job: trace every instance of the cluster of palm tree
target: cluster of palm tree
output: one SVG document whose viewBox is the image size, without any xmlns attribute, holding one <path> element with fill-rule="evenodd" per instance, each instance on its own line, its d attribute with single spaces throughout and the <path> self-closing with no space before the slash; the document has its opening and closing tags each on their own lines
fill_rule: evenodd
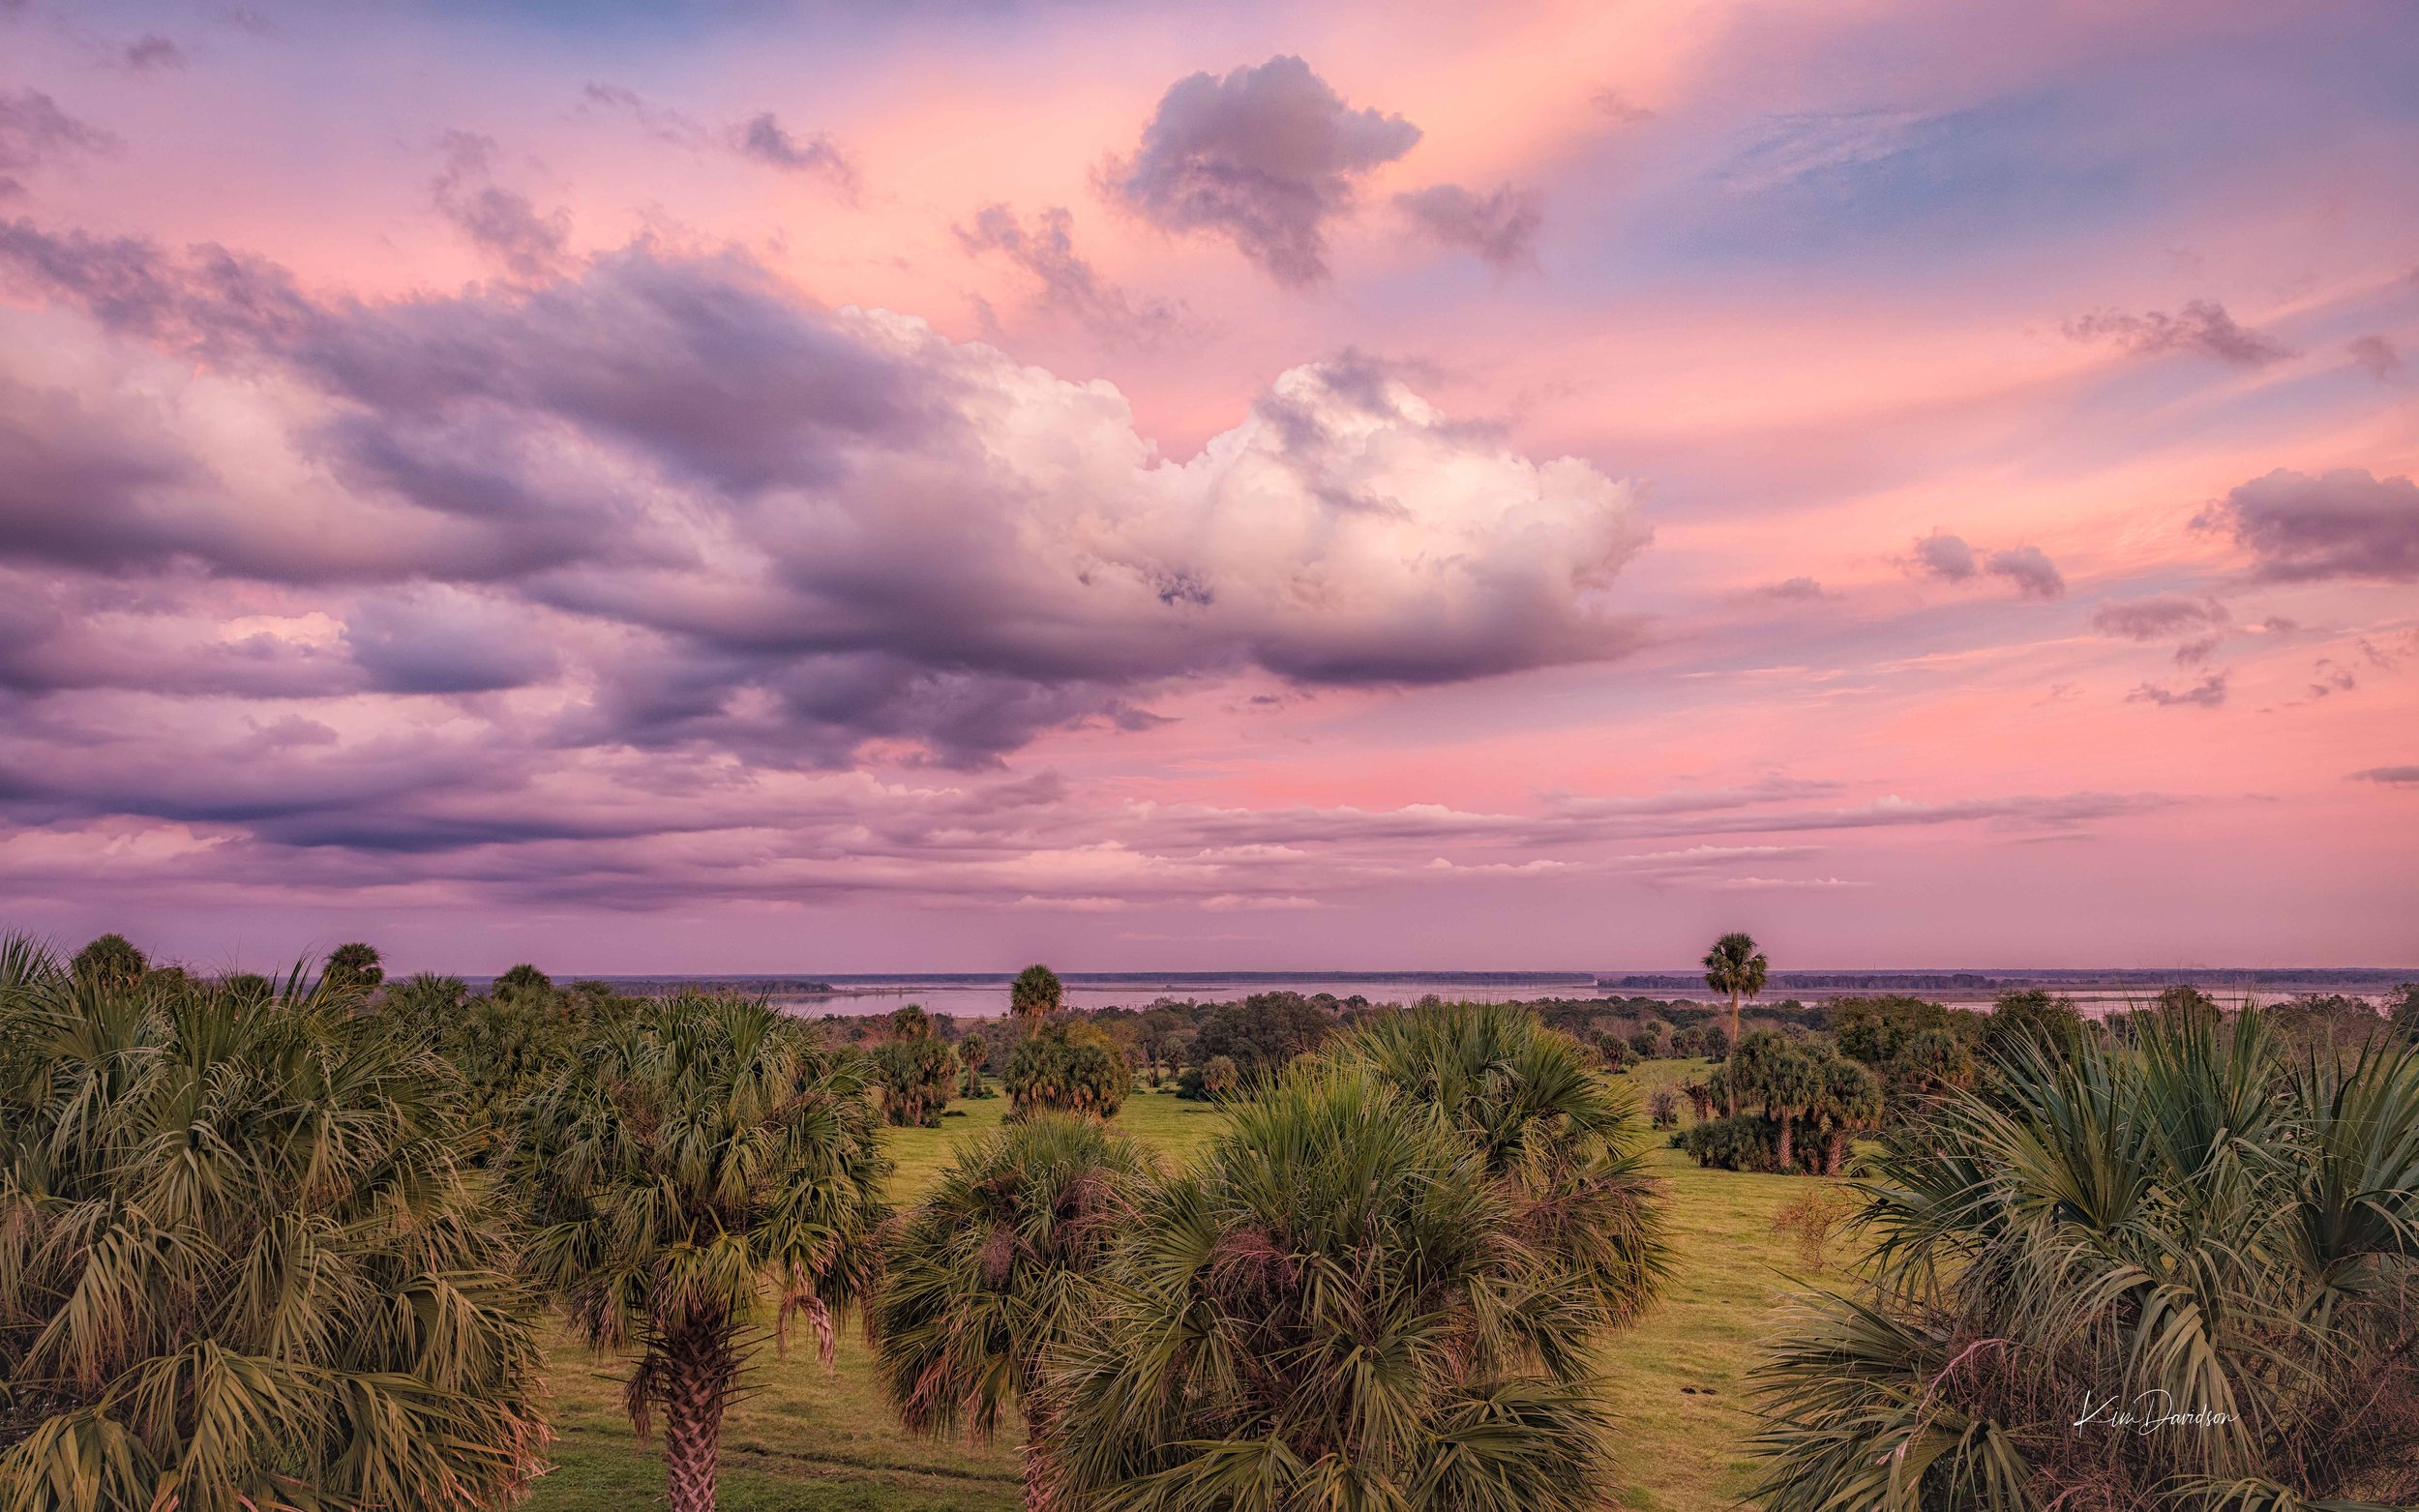
<svg viewBox="0 0 2419 1512">
<path fill-rule="evenodd" d="M 294 975 L 270 992 L 149 973 L 135 955 L 106 949 L 74 969 L 21 936 L 0 941 L 0 1503 L 14 1509 L 338 1507 L 479 1508 L 510 1500 L 543 1464 L 532 1298 L 514 1271 L 510 1233 L 495 1221 L 459 1157 L 448 1067 L 384 1033 L 343 989 Z"/>
<path fill-rule="evenodd" d="M 1761 1369 L 1768 1421 L 1758 1444 L 1773 1466 L 1761 1493 L 1773 1512 L 1972 1508 L 1986 1512 L 2188 1507 L 2197 1512 L 2377 1512 L 2419 1503 L 2419 1052 L 2386 1035 L 2345 1058 L 2288 1055 L 2264 1015 L 2180 1004 L 2133 1021 L 2125 1037 L 2009 1034 L 1983 1091 L 1948 1091 L 1873 1156 L 1861 1222 L 1871 1242 L 1864 1289 L 1814 1296 Z"/>
<path fill-rule="evenodd" d="M 1045 1115 L 962 1151 L 932 1198 L 906 1218 L 872 1321 L 884 1382 L 908 1423 L 931 1430 L 996 1427 L 1013 1402 L 1029 1427 L 1028 1504 L 1114 1508 L 1581 1507 L 1602 1497 L 1606 1418 L 1590 1364 L 1594 1342 L 1651 1299 L 1664 1270 L 1659 1206 L 1627 1100 L 1595 1073 L 1586 1051 L 1520 1010 L 1502 1007 L 1428 1008 L 1359 1028 L 1236 1105 L 1232 1125 L 1195 1170 L 1165 1173 L 1098 1125 Z"/>
<path fill-rule="evenodd" d="M 1696 1124 L 1674 1141 L 1706 1165 L 1835 1175 L 1841 1171 L 1852 1141 L 1880 1127 L 1885 1108 L 1882 1082 L 1864 1063 L 1840 1055 L 1831 1042 L 1817 1038 L 1794 1042 L 1769 1029 L 1750 1031 L 1704 1084 L 1700 1119 L 1715 1102 L 1748 1108 L 1747 1113 Z M 1802 1132 L 1814 1143 L 1800 1145 Z"/>
</svg>

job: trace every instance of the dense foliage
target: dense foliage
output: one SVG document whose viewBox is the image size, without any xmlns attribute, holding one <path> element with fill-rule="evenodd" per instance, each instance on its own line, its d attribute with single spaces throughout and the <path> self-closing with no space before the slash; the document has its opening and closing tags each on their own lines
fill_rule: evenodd
<svg viewBox="0 0 2419 1512">
<path fill-rule="evenodd" d="M 1060 980 L 1049 966 L 1037 964 L 1024 968 L 1011 985 L 1010 1007 L 1012 1016 L 1019 1018 L 1037 1018 L 1055 1014 L 1063 1006 L 1063 989 Z"/>
<path fill-rule="evenodd" d="M 1817 1295 L 1763 1366 L 1767 1506 L 1781 1512 L 1843 1507 L 2115 1510 L 2168 1505 L 2198 1509 L 2391 1508 L 2419 1500 L 2419 1051 L 2381 1043 L 2347 1062 L 2287 1053 L 2268 1019 L 2180 1002 L 2131 1023 L 2122 1039 L 2084 1036 L 2053 1053 L 2017 1036 L 1989 1078 L 1989 1093 L 1949 1091 L 1876 1158 L 1863 1220 L 1872 1242 L 1869 1293 Z"/>
<path fill-rule="evenodd" d="M 1139 1146 L 1091 1119 L 1044 1112 L 959 1148 L 928 1197 L 906 1214 L 891 1237 L 887 1273 L 869 1317 L 879 1373 L 886 1395 L 911 1429 L 940 1435 L 964 1427 L 988 1438 L 1008 1411 L 1030 1412 L 1044 1352 L 1076 1334 L 1091 1315 L 1087 1285 L 1132 1216 L 1154 1167 Z M 1031 1492 L 1039 1494 L 1047 1477 L 1029 1475 Z"/>
<path fill-rule="evenodd" d="M 870 1058 L 885 1123 L 901 1127 L 937 1127 L 960 1075 L 957 1060 L 950 1048 L 940 1039 L 929 1033 L 897 1036 L 875 1045 Z"/>
<path fill-rule="evenodd" d="M 1517 1222 L 1518 1190 L 1489 1175 L 1450 1119 L 1402 1094 L 1363 1065 L 1300 1066 L 1234 1111 L 1232 1125 L 1198 1167 L 1152 1188 L 1109 1264 L 1113 1284 L 1096 1290 L 1091 1325 L 1055 1356 L 1044 1386 L 1043 1460 L 1052 1494 L 1076 1506 L 1132 1509 L 1450 1506 L 1474 1511 L 1595 1507 L 1604 1495 L 1606 1410 L 1588 1379 L 1588 1348 L 1603 1307 L 1548 1247 L 1528 1242 Z"/>
<path fill-rule="evenodd" d="M 810 1319 L 828 1355 L 836 1315 L 866 1294 L 878 1270 L 884 1173 L 863 1066 L 853 1052 L 826 1052 L 809 1030 L 750 1000 L 681 995 L 634 1016 L 577 1052 L 555 1087 L 528 1105 L 512 1170 L 533 1196 L 535 1228 L 527 1249 L 532 1273 L 564 1299 L 576 1327 L 598 1347 L 641 1353 L 624 1400 L 642 1434 L 660 1410 L 663 1419 L 672 1512 L 711 1512 L 722 1416 L 749 1352 L 749 1325 L 768 1308 L 776 1328 L 799 1313 Z"/>
<path fill-rule="evenodd" d="M 1071 1112 L 1101 1118 L 1114 1116 L 1131 1088 L 1134 1074 L 1122 1054 L 1105 1035 L 1086 1023 L 1053 1018 L 1020 1042 L 1012 1052 L 1004 1082 L 1012 1106 L 1010 1117 L 1021 1118 L 1045 1110 Z"/>
<path fill-rule="evenodd" d="M 294 984 L 276 995 L 127 971 L 105 960 L 71 972 L 20 937 L 0 944 L 0 1483 L 10 1509 L 473 1508 L 509 1501 L 541 1464 L 536 1345 L 524 1292 L 509 1274 L 510 1252 L 461 1171 L 444 1065 L 357 1014 L 342 995 Z"/>
</svg>

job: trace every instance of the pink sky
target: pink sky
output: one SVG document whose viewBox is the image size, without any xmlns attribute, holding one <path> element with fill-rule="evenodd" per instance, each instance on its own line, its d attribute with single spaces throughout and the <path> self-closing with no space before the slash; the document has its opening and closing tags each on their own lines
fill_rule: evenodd
<svg viewBox="0 0 2419 1512">
<path fill-rule="evenodd" d="M 739 970 L 1661 967 L 1745 927 L 1785 966 L 2419 964 L 2408 903 L 2419 874 L 2419 23 L 2404 5 L 950 5 L 99 6 L 0 3 L 0 921 L 74 943 L 106 927 L 198 964 L 263 964 L 365 936 L 402 969 Z"/>
</svg>

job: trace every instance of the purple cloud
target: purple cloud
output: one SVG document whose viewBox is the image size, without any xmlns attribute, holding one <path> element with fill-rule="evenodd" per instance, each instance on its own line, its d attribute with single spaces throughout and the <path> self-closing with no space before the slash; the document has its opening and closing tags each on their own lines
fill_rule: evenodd
<svg viewBox="0 0 2419 1512">
<path fill-rule="evenodd" d="M 1146 343 L 1170 334 L 1180 322 L 1177 309 L 1163 300 L 1137 300 L 1103 276 L 1074 248 L 1071 214 L 1065 207 L 1047 207 L 1027 224 L 1006 205 L 994 203 L 979 210 L 970 224 L 956 229 L 961 243 L 971 254 L 998 254 L 1027 274 L 1038 287 L 1038 303 L 1044 308 L 1071 317 L 1101 336 Z"/>
<path fill-rule="evenodd" d="M 858 173 L 853 163 L 829 136 L 821 133 L 801 139 L 783 127 L 773 111 L 761 112 L 733 130 L 733 146 L 744 156 L 788 172 L 804 173 L 821 177 L 837 189 L 852 195 L 859 184 Z"/>
<path fill-rule="evenodd" d="M 2160 596 L 2129 602 L 2104 604 L 2095 609 L 2090 621 L 2094 628 L 2107 635 L 2142 641 L 2228 624 L 2228 616 L 2223 605 L 2213 599 L 2196 599 L 2179 596 Z"/>
<path fill-rule="evenodd" d="M 1624 654 L 1639 633 L 1598 596 L 1647 536 L 1628 489 L 1579 460 L 1531 461 L 1492 431 L 1437 414 L 1386 370 L 1348 356 L 1285 373 L 1238 427 L 1190 462 L 1161 460 L 1114 393 L 1060 380 L 898 315 L 813 309 L 737 254 L 684 259 L 636 246 L 537 285 L 367 304 L 312 300 L 277 270 L 206 248 L 180 258 L 136 242 L 50 237 L 21 223 L 0 238 L 0 265 L 122 333 L 276 373 L 317 397 L 286 430 L 292 466 L 325 494 L 264 509 L 228 483 L 137 405 L 105 416 L 28 391 L 2 444 L 28 461 L 4 485 L 27 492 L 0 534 L 18 558 L 86 566 L 149 564 L 280 583 L 343 627 L 330 650 L 363 687 L 412 695 L 463 695 L 550 679 L 556 667 L 518 648 L 550 640 L 582 648 L 554 739 L 725 750 L 761 761 L 838 765 L 871 741 L 977 764 L 1069 725 L 1147 727 L 1150 695 L 1176 681 L 1255 667 L 1303 685 L 1447 682 Z M 396 599 L 373 584 L 450 584 Z"/>
<path fill-rule="evenodd" d="M 1418 227 L 1442 245 L 1467 251 L 1499 269 L 1534 265 L 1537 239 L 1542 224 L 1542 211 L 1536 193 L 1505 185 L 1483 195 L 1454 184 L 1443 184 L 1397 195 L 1394 204 Z"/>
<path fill-rule="evenodd" d="M 2195 685 L 2180 690 L 2147 683 L 2141 684 L 2126 696 L 2126 702 L 2140 702 L 2162 707 L 2218 707 L 2225 701 L 2227 691 L 2227 673 L 2219 672 L 2211 674 Z"/>
<path fill-rule="evenodd" d="M 1355 110 L 1299 57 L 1282 56 L 1217 77 L 1203 72 L 1178 81 L 1163 97 L 1133 157 L 1107 165 L 1103 188 L 1116 200 L 1151 223 L 1174 232 L 1209 231 L 1228 238 L 1281 283 L 1302 287 L 1326 278 L 1325 227 L 1353 209 L 1358 179 L 1409 152 L 1421 133 L 1407 120 L 1370 108 Z"/>
<path fill-rule="evenodd" d="M 21 194 L 24 185 L 17 176 L 58 157 L 79 152 L 105 152 L 117 148 L 117 138 L 66 113 L 49 95 L 38 90 L 28 89 L 0 93 L 0 200 Z"/>
<path fill-rule="evenodd" d="M 2064 578 L 2049 557 L 2038 548 L 2029 545 L 1995 550 L 1988 558 L 1986 570 L 1992 575 L 2006 578 L 2015 583 L 2022 597 L 2049 600 L 2063 597 L 2066 591 Z"/>
<path fill-rule="evenodd" d="M 1979 570 L 1975 551 L 1964 540 L 1936 529 L 1914 543 L 1912 562 L 1916 572 L 1946 581 L 1963 581 L 1972 578 Z"/>
<path fill-rule="evenodd" d="M 2139 314 L 2102 310 L 2067 322 L 2065 330 L 2070 339 L 2086 341 L 2110 341 L 2138 355 L 2163 355 L 2179 352 L 2208 356 L 2236 366 L 2260 367 L 2297 355 L 2290 349 L 2257 332 L 2239 325 L 2220 303 L 2194 299 L 2173 314 L 2158 311 Z"/>
<path fill-rule="evenodd" d="M 437 210 L 486 254 L 518 280 L 534 281 L 559 273 L 565 264 L 569 235 L 569 216 L 561 210 L 541 213 L 527 195 L 496 186 L 492 179 L 497 148 L 493 138 L 458 131 L 443 135 L 444 164 L 430 189 Z"/>
<path fill-rule="evenodd" d="M 2294 581 L 2340 578 L 2364 578 L 2404 582 L 2419 578 L 2419 487 L 2407 476 L 2379 478 L 2365 469 L 2339 468 L 2316 476 L 2281 468 L 2232 489 L 2226 499 L 2202 512 L 2194 521 L 2197 528 L 2225 530 L 2256 559 L 2253 575 L 2264 580 Z"/>
</svg>

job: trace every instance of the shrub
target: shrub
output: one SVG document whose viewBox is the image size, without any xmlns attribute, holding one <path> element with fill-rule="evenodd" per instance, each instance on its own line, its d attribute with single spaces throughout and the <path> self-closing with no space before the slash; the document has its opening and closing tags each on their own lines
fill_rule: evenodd
<svg viewBox="0 0 2419 1512">
<path fill-rule="evenodd" d="M 1831 1186 L 1811 1186 L 1777 1209 L 1772 1224 L 1774 1231 L 1794 1238 L 1801 1262 L 1812 1273 L 1820 1273 L 1825 1268 L 1831 1239 L 1857 1208 L 1854 1200 Z"/>
<path fill-rule="evenodd" d="M 1672 1129 L 1678 1125 L 1679 1098 L 1671 1087 L 1658 1087 L 1649 1096 L 1649 1111 L 1652 1127 L 1656 1129 Z"/>
<path fill-rule="evenodd" d="M 1694 1159 L 1701 1168 L 1770 1172 L 1778 1171 L 1778 1124 L 1754 1112 L 1735 1116 L 1707 1119 L 1672 1136 L 1670 1143 Z"/>
<path fill-rule="evenodd" d="M 1021 1118 L 1038 1110 L 1055 1110 L 1104 1118 L 1115 1116 L 1133 1082 L 1132 1068 L 1106 1036 L 1087 1023 L 1055 1018 L 1021 1042 L 1011 1056 L 1004 1082 L 1012 1104 L 1010 1118 Z"/>
</svg>

